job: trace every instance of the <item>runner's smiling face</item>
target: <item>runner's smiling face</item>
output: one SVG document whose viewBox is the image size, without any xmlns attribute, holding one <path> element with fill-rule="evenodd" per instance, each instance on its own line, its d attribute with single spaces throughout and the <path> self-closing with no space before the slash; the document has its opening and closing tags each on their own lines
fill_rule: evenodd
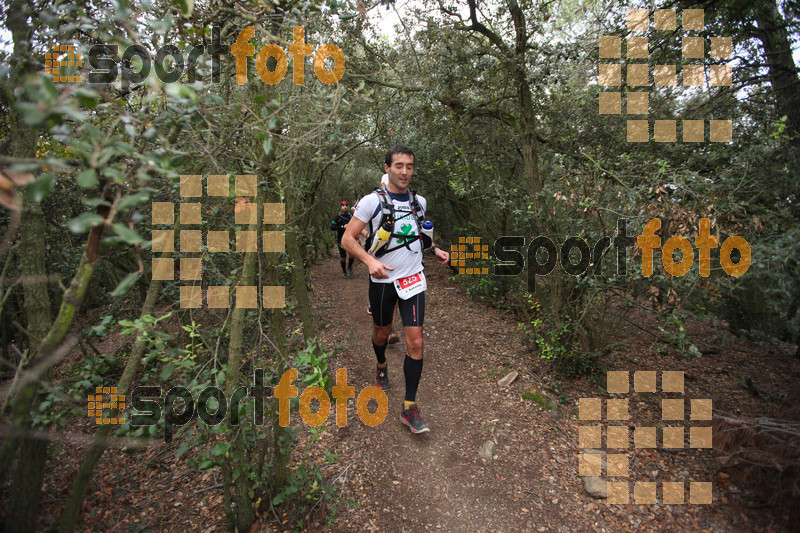
<svg viewBox="0 0 800 533">
<path fill-rule="evenodd" d="M 412 176 L 414 168 L 414 157 L 408 154 L 397 153 L 392 155 L 392 166 L 383 165 L 388 176 L 389 180 L 389 191 L 395 193 L 402 193 L 406 192 Z"/>
</svg>

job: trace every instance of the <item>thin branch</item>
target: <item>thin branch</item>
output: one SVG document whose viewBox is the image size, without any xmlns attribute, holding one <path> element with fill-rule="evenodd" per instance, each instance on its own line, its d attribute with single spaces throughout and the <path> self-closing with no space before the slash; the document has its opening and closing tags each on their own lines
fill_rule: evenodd
<svg viewBox="0 0 800 533">
<path fill-rule="evenodd" d="M 66 166 L 73 167 L 81 167 L 81 162 L 75 159 L 57 158 L 49 158 L 45 159 L 35 158 L 25 158 L 0 155 L 0 166 L 8 166 L 20 164 L 26 164 L 35 165 L 40 168 L 53 167 L 62 167 Z"/>
<path fill-rule="evenodd" d="M 364 75 L 358 74 L 348 74 L 348 78 L 360 79 L 368 83 L 380 86 L 397 89 L 406 92 L 421 92 L 428 91 L 431 89 L 424 87 L 419 87 L 409 86 L 378 79 L 365 74 Z"/>
<path fill-rule="evenodd" d="M 625 183 L 614 173 L 604 168 L 596 161 L 590 156 L 586 152 L 580 151 L 581 155 L 582 155 L 591 161 L 600 170 L 609 175 L 622 186 L 631 191 L 631 188 Z"/>
<path fill-rule="evenodd" d="M 468 3 L 470 11 L 470 19 L 472 23 L 471 26 L 466 27 L 465 29 L 475 31 L 485 36 L 499 49 L 509 56 L 511 55 L 509 48 L 507 46 L 499 36 L 477 20 L 477 13 L 476 0 L 468 0 Z"/>
</svg>

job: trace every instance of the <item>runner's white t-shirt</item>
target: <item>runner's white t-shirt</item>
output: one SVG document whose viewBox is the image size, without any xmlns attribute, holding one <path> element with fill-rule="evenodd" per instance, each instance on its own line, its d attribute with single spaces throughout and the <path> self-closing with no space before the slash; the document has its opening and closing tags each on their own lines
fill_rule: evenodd
<svg viewBox="0 0 800 533">
<path fill-rule="evenodd" d="M 389 283 L 395 280 L 409 276 L 423 270 L 422 262 L 423 254 L 422 241 L 418 239 L 407 247 L 403 246 L 385 254 L 378 259 L 385 264 L 393 268 L 393 271 L 385 270 L 389 277 L 385 279 L 378 279 L 371 277 L 372 281 L 379 283 Z M 420 230 L 410 205 L 409 193 L 401 194 L 388 193 L 394 205 L 394 233 L 412 235 L 419 235 Z M 353 216 L 366 223 L 368 231 L 372 234 L 377 230 L 381 220 L 380 199 L 375 191 L 360 200 Z M 427 203 L 424 197 L 417 195 L 417 200 L 423 212 L 422 219 L 427 208 Z M 393 238 L 384 247 L 391 249 L 400 245 L 397 238 Z"/>
</svg>

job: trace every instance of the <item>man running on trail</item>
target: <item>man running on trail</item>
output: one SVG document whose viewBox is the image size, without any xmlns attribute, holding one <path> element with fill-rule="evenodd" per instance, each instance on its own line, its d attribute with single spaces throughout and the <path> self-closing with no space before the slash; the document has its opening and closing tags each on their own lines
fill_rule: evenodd
<svg viewBox="0 0 800 533">
<path fill-rule="evenodd" d="M 369 296 L 374 324 L 372 341 L 377 360 L 376 384 L 384 390 L 389 388 L 385 353 L 387 341 L 391 328 L 395 304 L 398 303 L 404 328 L 407 351 L 403 367 L 406 384 L 405 399 L 400 419 L 414 434 L 429 431 L 429 426 L 422 417 L 415 400 L 423 365 L 423 331 L 426 283 L 423 272 L 422 257 L 424 246 L 432 251 L 439 263 L 448 264 L 450 254 L 433 244 L 431 239 L 420 235 L 422 221 L 427 207 L 425 199 L 408 190 L 414 167 L 414 154 L 408 147 L 396 146 L 386 153 L 384 168 L 388 175 L 389 183 L 384 190 L 377 190 L 362 199 L 342 239 L 342 246 L 351 254 L 366 264 L 370 273 Z M 373 240 L 381 237 L 380 230 L 391 226 L 391 235 L 373 255 L 357 245 L 356 238 L 368 223 Z"/>
<path fill-rule="evenodd" d="M 354 256 L 351 254 L 346 268 L 346 252 L 342 245 L 342 238 L 345 232 L 345 228 L 352 218 L 348 211 L 348 203 L 345 199 L 340 202 L 340 211 L 333 220 L 331 224 L 331 230 L 337 231 L 337 244 L 341 259 L 342 277 L 347 279 L 348 275 L 353 278 L 353 272 L 352 268 L 354 261 Z"/>
<path fill-rule="evenodd" d="M 389 335 L 387 343 L 390 344 L 395 344 L 399 342 L 399 336 L 392 331 Z M 388 178 L 388 174 L 385 173 L 382 177 L 380 183 L 379 188 L 384 189 L 389 182 Z M 368 305 L 367 315 L 372 315 L 371 305 Z M 367 235 L 369 234 L 366 227 L 362 233 L 363 234 Z M 393 314 L 392 323 L 394 322 L 394 312 Z"/>
</svg>

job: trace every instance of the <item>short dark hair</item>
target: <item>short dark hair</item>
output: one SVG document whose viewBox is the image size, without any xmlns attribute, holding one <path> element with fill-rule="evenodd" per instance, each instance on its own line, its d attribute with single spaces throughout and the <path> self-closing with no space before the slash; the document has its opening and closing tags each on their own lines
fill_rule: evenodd
<svg viewBox="0 0 800 533">
<path fill-rule="evenodd" d="M 396 145 L 386 152 L 385 159 L 385 164 L 391 167 L 394 154 L 405 154 L 414 157 L 413 151 L 407 147 L 403 145 Z"/>
</svg>

